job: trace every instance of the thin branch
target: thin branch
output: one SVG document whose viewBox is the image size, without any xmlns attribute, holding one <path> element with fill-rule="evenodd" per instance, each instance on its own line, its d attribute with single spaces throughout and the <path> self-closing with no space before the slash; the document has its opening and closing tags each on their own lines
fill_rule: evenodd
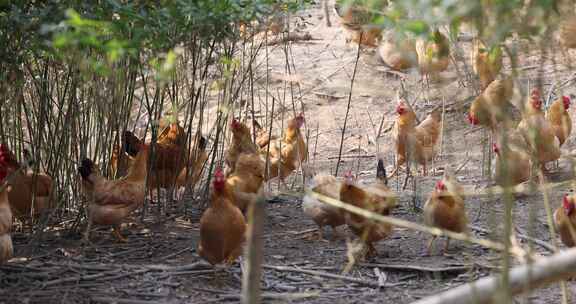
<svg viewBox="0 0 576 304">
<path fill-rule="evenodd" d="M 540 288 L 553 283 L 571 278 L 576 275 L 576 247 L 569 250 L 559 253 L 548 258 L 540 260 L 533 264 L 522 265 L 512 269 L 508 272 L 509 280 L 509 284 L 508 289 L 511 295 L 516 295 L 526 292 L 533 292 L 535 288 Z M 413 304 L 461 304 L 475 303 L 480 304 L 497 303 L 494 297 L 498 288 L 501 288 L 501 274 L 481 279 L 477 281 L 454 288 L 447 291 L 412 303 Z"/>
<path fill-rule="evenodd" d="M 362 33 L 360 35 L 355 63 L 351 80 L 349 93 L 348 97 L 347 108 L 345 116 L 344 125 L 341 133 L 341 137 L 339 150 L 337 163 L 336 164 L 336 169 L 335 174 L 337 177 L 339 169 L 343 147 L 344 138 L 346 130 L 347 122 L 351 105 L 352 93 L 358 65 L 361 49 Z"/>
</svg>

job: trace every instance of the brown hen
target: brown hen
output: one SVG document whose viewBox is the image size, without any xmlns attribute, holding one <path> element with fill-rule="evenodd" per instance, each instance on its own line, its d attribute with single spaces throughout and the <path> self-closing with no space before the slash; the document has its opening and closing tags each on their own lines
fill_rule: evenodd
<svg viewBox="0 0 576 304">
<path fill-rule="evenodd" d="M 242 212 L 235 206 L 234 199 L 234 195 L 226 184 L 226 179 L 221 169 L 219 168 L 215 171 L 211 197 L 211 205 L 204 212 L 200 220 L 200 241 L 198 247 L 198 252 L 201 257 L 213 265 L 223 263 L 230 265 L 242 254 L 242 245 L 245 240 L 246 223 Z"/>
</svg>

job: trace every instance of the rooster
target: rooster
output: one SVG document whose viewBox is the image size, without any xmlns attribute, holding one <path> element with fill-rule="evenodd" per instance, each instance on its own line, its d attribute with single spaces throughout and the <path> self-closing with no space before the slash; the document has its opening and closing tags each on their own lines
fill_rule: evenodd
<svg viewBox="0 0 576 304">
<path fill-rule="evenodd" d="M 430 197 L 426 202 L 423 209 L 425 224 L 432 227 L 436 227 L 458 233 L 463 233 L 468 231 L 468 221 L 465 210 L 464 197 L 462 188 L 452 176 L 446 175 L 443 179 L 438 181 Z M 427 255 L 431 254 L 433 244 L 437 236 L 432 236 L 428 244 L 427 251 Z M 444 252 L 449 248 L 449 238 L 447 238 L 444 248 Z"/>
<path fill-rule="evenodd" d="M 211 201 L 211 205 L 204 212 L 200 220 L 200 241 L 198 247 L 198 252 L 201 257 L 213 265 L 223 263 L 230 265 L 242 254 L 242 245 L 245 240 L 246 223 L 242 212 L 235 206 L 234 199 L 234 195 L 227 185 L 225 176 L 219 167 L 215 172 L 212 186 Z"/>
<path fill-rule="evenodd" d="M 144 203 L 146 190 L 146 180 L 148 164 L 149 146 L 141 143 L 131 132 L 126 131 L 124 135 L 125 141 L 125 149 L 130 156 L 135 157 L 134 161 L 126 176 L 116 180 L 109 180 L 103 177 L 98 171 L 92 160 L 86 158 L 82 160 L 81 165 L 78 169 L 83 182 L 83 187 L 89 199 L 88 211 L 89 219 L 89 224 L 85 240 L 89 240 L 89 236 L 91 224 L 110 225 L 114 227 L 113 234 L 119 241 L 126 242 L 126 238 L 120 234 L 119 227 L 122 221 L 127 217 L 136 209 Z"/>
</svg>

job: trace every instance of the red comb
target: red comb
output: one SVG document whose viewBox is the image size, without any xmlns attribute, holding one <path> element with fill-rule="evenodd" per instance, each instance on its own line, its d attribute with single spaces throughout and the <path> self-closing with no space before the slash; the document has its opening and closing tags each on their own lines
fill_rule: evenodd
<svg viewBox="0 0 576 304">
<path fill-rule="evenodd" d="M 436 185 L 436 189 L 439 190 L 445 190 L 446 188 L 446 187 L 443 181 L 442 180 L 438 180 L 440 181 L 437 181 Z"/>
</svg>

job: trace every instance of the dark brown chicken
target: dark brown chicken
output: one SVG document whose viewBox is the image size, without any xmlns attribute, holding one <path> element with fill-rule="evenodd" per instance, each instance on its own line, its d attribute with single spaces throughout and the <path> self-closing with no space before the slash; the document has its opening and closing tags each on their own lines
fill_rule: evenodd
<svg viewBox="0 0 576 304">
<path fill-rule="evenodd" d="M 223 263 L 230 265 L 242 254 L 242 246 L 245 239 L 246 224 L 245 219 L 241 211 L 235 206 L 233 192 L 226 186 L 226 177 L 219 167 L 214 175 L 211 198 L 211 205 L 204 212 L 200 220 L 200 242 L 198 246 L 198 252 L 201 257 L 213 265 Z"/>
<path fill-rule="evenodd" d="M 13 246 L 10 232 L 12 227 L 12 214 L 9 202 L 8 194 L 11 190 L 11 186 L 7 185 L 5 180 L 10 171 L 7 165 L 11 160 L 11 155 L 5 145 L 0 145 L 0 265 L 2 265 L 12 257 L 13 253 Z"/>
<path fill-rule="evenodd" d="M 148 187 L 153 190 L 158 188 L 169 189 L 174 188 L 178 176 L 185 166 L 185 156 L 187 152 L 186 145 L 186 135 L 184 129 L 177 123 L 173 123 L 162 130 L 158 137 L 155 149 L 154 158 L 151 167 L 150 173 L 148 177 Z"/>
</svg>

